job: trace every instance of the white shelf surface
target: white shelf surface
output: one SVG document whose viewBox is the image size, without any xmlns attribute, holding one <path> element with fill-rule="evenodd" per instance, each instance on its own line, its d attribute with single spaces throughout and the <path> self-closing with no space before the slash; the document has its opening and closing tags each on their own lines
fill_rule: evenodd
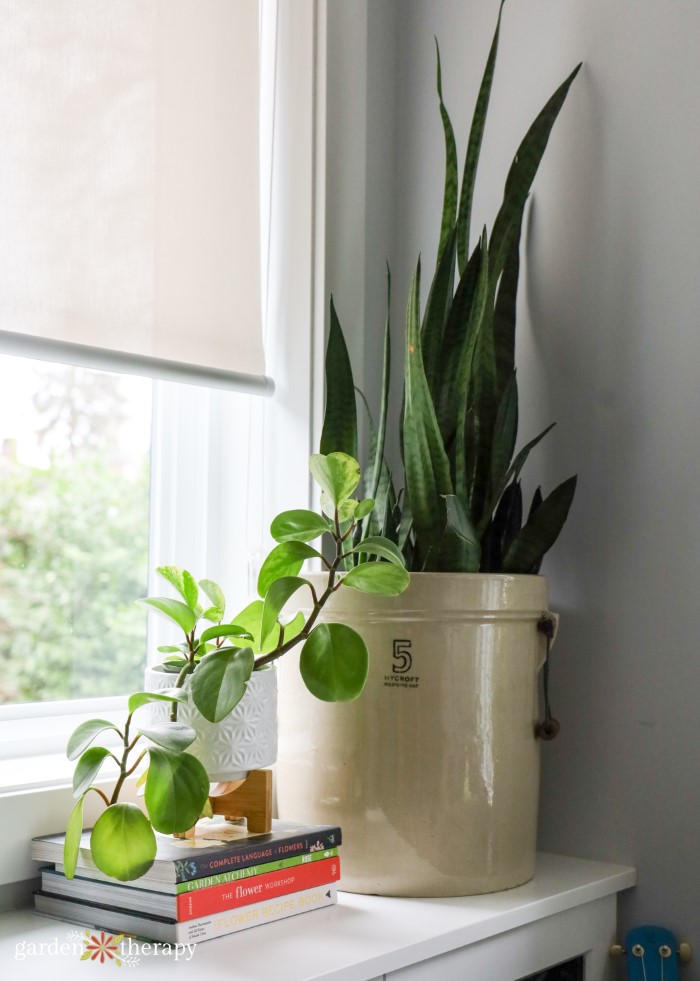
<svg viewBox="0 0 700 981">
<path fill-rule="evenodd" d="M 405 899 L 340 893 L 337 906 L 304 914 L 200 944 L 189 962 L 174 963 L 173 957 L 143 956 L 135 969 L 140 977 L 161 981 L 183 972 L 194 972 L 210 981 L 368 981 L 415 963 L 461 948 L 614 894 L 636 884 L 636 871 L 630 867 L 549 854 L 539 854 L 534 880 L 514 889 L 484 896 L 431 899 Z M 81 966 L 75 954 L 32 956 L 15 960 L 16 943 L 65 943 L 68 930 L 76 927 L 23 910 L 0 916 L 0 968 L 10 969 L 12 980 L 47 978 L 47 968 L 54 981 L 73 979 Z"/>
</svg>

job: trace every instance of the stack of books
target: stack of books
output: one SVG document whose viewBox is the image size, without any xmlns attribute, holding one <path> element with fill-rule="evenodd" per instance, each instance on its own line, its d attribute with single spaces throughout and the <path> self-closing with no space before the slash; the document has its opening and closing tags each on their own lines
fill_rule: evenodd
<svg viewBox="0 0 700 981">
<path fill-rule="evenodd" d="M 270 834 L 252 834 L 243 826 L 215 818 L 198 822 L 194 838 L 178 839 L 158 834 L 158 853 L 151 869 L 140 878 L 124 885 L 104 875 L 94 866 L 89 849 L 89 831 L 83 833 L 75 878 L 66 879 L 62 866 L 64 834 L 33 838 L 31 852 L 33 860 L 52 865 L 41 870 L 41 890 L 35 894 L 35 909 L 43 914 L 98 929 L 127 934 L 167 944 L 200 942 L 306 911 L 331 905 L 337 901 L 336 884 L 340 876 L 338 849 L 342 839 L 339 827 L 302 825 L 274 820 Z"/>
</svg>

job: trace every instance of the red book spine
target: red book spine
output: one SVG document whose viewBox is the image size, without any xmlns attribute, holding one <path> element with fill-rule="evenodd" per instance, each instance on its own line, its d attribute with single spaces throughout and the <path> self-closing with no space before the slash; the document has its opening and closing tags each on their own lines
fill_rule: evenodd
<svg viewBox="0 0 700 981">
<path fill-rule="evenodd" d="M 264 901 L 337 881 L 340 877 L 340 865 L 338 856 L 304 864 L 281 870 L 177 895 L 177 920 L 181 922 Z"/>
</svg>

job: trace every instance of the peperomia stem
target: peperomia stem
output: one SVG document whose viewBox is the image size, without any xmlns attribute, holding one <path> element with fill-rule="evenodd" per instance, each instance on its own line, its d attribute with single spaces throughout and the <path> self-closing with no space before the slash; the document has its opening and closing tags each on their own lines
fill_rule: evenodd
<svg viewBox="0 0 700 981">
<path fill-rule="evenodd" d="M 139 733 L 130 743 L 129 736 L 129 731 L 133 713 L 130 713 L 127 718 L 123 735 L 123 750 L 120 765 L 120 773 L 114 788 L 112 795 L 111 800 L 107 802 L 108 806 L 117 802 L 121 788 L 125 780 L 134 770 L 145 754 L 145 750 L 131 769 L 127 769 L 128 757 L 138 741 L 142 737 Z"/>
</svg>

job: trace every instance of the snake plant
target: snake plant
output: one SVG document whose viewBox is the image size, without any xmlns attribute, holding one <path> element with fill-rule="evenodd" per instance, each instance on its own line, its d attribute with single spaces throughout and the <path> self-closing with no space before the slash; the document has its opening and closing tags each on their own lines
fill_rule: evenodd
<svg viewBox="0 0 700 981">
<path fill-rule="evenodd" d="M 385 327 L 383 384 L 377 425 L 369 414 L 371 441 L 365 491 L 378 505 L 356 532 L 357 538 L 381 534 L 398 544 L 410 570 L 535 573 L 566 520 L 575 491 L 576 477 L 572 476 L 544 497 L 539 486 L 526 513 L 520 477 L 529 453 L 551 429 L 551 425 L 515 453 L 518 424 L 518 390 L 514 357 L 520 238 L 526 202 L 553 127 L 579 68 L 579 64 L 549 99 L 528 130 L 517 151 L 506 180 L 502 203 L 489 233 L 485 228 L 472 247 L 469 241 L 472 200 L 498 49 L 502 4 L 473 115 L 459 194 L 458 163 L 453 127 L 442 96 L 440 54 L 437 48 L 437 93 L 444 134 L 446 163 L 439 245 L 425 308 L 421 304 L 420 259 L 410 285 L 406 316 L 403 408 L 398 435 L 404 474 L 401 487 L 389 471 L 385 458 L 390 362 L 389 313 Z M 331 297 L 330 330 L 326 356 L 326 405 L 320 452 L 342 451 L 356 457 L 358 444 L 355 387 L 342 329 Z"/>
</svg>

